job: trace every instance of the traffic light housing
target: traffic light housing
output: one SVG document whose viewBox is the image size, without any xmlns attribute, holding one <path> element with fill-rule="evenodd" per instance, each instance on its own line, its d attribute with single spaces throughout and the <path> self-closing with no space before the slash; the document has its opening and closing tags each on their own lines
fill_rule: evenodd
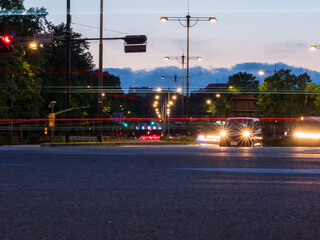
<svg viewBox="0 0 320 240">
<path fill-rule="evenodd" d="M 6 35 L 1 35 L 0 38 L 0 52 L 2 53 L 11 52 L 13 49 L 13 39 L 11 35 L 5 34 Z"/>
<path fill-rule="evenodd" d="M 145 44 L 147 40 L 147 36 L 143 35 L 127 35 L 129 36 L 125 36 L 124 41 L 128 44 Z"/>
<path fill-rule="evenodd" d="M 125 36 L 124 40 L 125 44 L 124 47 L 125 53 L 131 53 L 146 52 L 146 48 L 147 36 L 145 35 L 127 35 L 129 36 Z"/>
<path fill-rule="evenodd" d="M 49 121 L 48 126 L 51 127 L 55 127 L 55 113 L 49 113 Z"/>
</svg>

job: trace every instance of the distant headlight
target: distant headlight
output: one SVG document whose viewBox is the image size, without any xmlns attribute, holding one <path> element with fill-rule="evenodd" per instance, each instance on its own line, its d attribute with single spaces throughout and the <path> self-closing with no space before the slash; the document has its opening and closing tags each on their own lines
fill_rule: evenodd
<svg viewBox="0 0 320 240">
<path fill-rule="evenodd" d="M 294 135 L 297 138 L 313 139 L 320 139 L 320 133 L 317 134 L 313 133 L 296 132 L 295 132 Z"/>
<path fill-rule="evenodd" d="M 243 137 L 249 137 L 250 136 L 250 132 L 246 131 L 243 132 Z"/>
<path fill-rule="evenodd" d="M 223 137 L 227 136 L 226 135 L 226 130 L 225 132 L 224 130 L 220 132 L 220 136 Z"/>
<path fill-rule="evenodd" d="M 201 140 L 199 139 L 205 139 L 205 135 L 199 135 L 197 139 Z"/>
</svg>

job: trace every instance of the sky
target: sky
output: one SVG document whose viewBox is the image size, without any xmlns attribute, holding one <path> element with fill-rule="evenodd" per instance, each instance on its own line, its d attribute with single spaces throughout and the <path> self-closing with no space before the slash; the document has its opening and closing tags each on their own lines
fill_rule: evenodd
<svg viewBox="0 0 320 240">
<path fill-rule="evenodd" d="M 282 63 L 297 69 L 303 68 L 312 71 L 320 71 L 320 50 L 313 52 L 307 48 L 313 44 L 320 44 L 320 33 L 318 26 L 320 19 L 320 1 L 311 0 L 197 0 L 190 0 L 189 11 L 191 17 L 217 17 L 217 23 L 206 22 L 199 22 L 190 29 L 190 56 L 202 56 L 203 62 L 190 61 L 190 67 L 212 72 L 218 69 L 234 69 L 246 63 L 262 63 L 261 67 L 266 66 L 272 66 L 277 63 Z M 163 56 L 177 56 L 186 55 L 186 29 L 177 22 L 169 22 L 163 23 L 158 20 L 163 16 L 172 17 L 185 17 L 188 12 L 188 0 L 122 0 L 116 1 L 104 0 L 104 37 L 122 37 L 126 35 L 145 34 L 148 38 L 146 53 L 128 54 L 123 52 L 123 41 L 104 41 L 104 50 L 103 67 L 109 69 L 129 69 L 135 72 L 144 72 L 171 69 L 179 69 L 182 65 L 176 61 L 164 61 Z M 100 1 L 71 0 L 72 29 L 86 37 L 99 37 L 99 21 Z M 49 13 L 48 19 L 56 24 L 66 21 L 66 0 L 24 0 L 25 7 L 45 7 Z M 98 66 L 98 41 L 91 42 L 90 49 L 94 57 L 94 61 Z M 164 72 L 160 75 L 172 74 L 172 72 Z M 191 78 L 193 73 L 190 71 Z"/>
</svg>

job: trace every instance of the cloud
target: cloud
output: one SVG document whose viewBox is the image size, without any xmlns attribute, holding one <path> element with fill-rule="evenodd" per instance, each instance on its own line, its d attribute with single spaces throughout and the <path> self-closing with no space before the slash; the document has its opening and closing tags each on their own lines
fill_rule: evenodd
<svg viewBox="0 0 320 240">
<path fill-rule="evenodd" d="M 273 74 L 274 70 L 285 69 L 292 70 L 292 73 L 296 75 L 302 74 L 306 72 L 310 75 L 313 82 L 318 84 L 320 79 L 320 74 L 319 72 L 300 67 L 290 66 L 281 62 L 274 64 L 250 62 L 233 65 L 231 68 L 204 68 L 199 66 L 190 68 L 190 81 L 189 83 L 191 91 L 205 87 L 211 83 L 225 83 L 228 81 L 228 77 L 241 71 L 245 71 L 254 75 L 262 82 L 263 78 L 257 75 L 259 70 L 263 70 L 267 73 L 266 76 Z M 149 70 L 139 70 L 135 71 L 130 68 L 105 68 L 104 71 L 108 71 L 109 73 L 120 77 L 122 87 L 127 93 L 128 87 L 139 87 L 144 86 L 156 88 L 159 87 L 168 88 L 166 87 L 174 88 L 174 76 L 177 75 L 177 87 L 181 86 L 181 68 L 171 66 L 169 67 L 160 67 Z M 166 76 L 166 78 L 162 80 L 161 76 Z M 186 68 L 184 73 L 186 78 Z"/>
</svg>

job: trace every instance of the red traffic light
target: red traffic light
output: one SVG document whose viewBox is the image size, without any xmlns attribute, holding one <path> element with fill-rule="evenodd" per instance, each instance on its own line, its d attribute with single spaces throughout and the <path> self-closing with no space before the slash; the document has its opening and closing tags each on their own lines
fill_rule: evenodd
<svg viewBox="0 0 320 240">
<path fill-rule="evenodd" d="M 7 45 L 11 45 L 13 42 L 13 40 L 11 36 L 9 35 L 5 35 L 1 37 L 1 40 L 3 44 Z"/>
</svg>

